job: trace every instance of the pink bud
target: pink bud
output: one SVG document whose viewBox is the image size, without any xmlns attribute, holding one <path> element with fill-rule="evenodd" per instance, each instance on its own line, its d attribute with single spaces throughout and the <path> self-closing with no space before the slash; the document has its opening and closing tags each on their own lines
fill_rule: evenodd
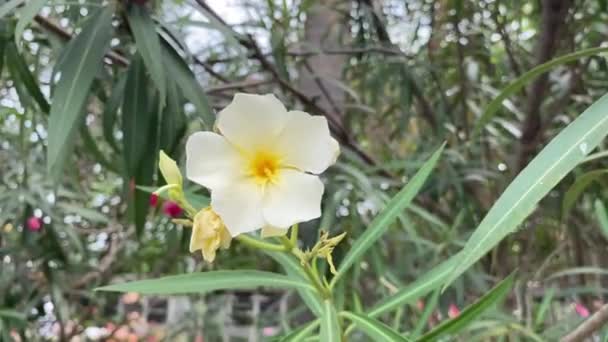
<svg viewBox="0 0 608 342">
<path fill-rule="evenodd" d="M 448 311 L 448 317 L 450 318 L 454 318 L 460 315 L 460 311 L 458 307 L 454 304 L 450 304 Z"/>
<path fill-rule="evenodd" d="M 33 231 L 39 231 L 41 228 L 42 227 L 42 223 L 40 219 L 34 216 L 33 216 L 27 219 L 27 226 L 28 230 Z"/>
<path fill-rule="evenodd" d="M 425 304 L 423 300 L 420 299 L 418 300 L 416 305 L 419 310 L 423 310 L 425 308 Z"/>
<path fill-rule="evenodd" d="M 163 204 L 163 208 L 162 209 L 164 214 L 170 217 L 174 218 L 178 217 L 182 214 L 183 210 L 177 203 L 170 201 L 168 201 Z"/>
<path fill-rule="evenodd" d="M 158 203 L 158 200 L 159 196 L 157 194 L 153 193 L 150 196 L 149 201 L 149 205 L 152 207 L 156 207 Z"/>
<path fill-rule="evenodd" d="M 590 313 L 588 309 L 582 304 L 580 303 L 576 303 L 575 306 L 575 310 L 580 317 L 585 318 L 589 317 Z"/>
</svg>

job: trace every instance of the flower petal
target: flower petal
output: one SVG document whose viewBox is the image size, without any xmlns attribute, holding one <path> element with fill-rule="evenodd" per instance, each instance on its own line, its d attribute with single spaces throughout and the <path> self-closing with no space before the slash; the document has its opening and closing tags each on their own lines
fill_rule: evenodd
<svg viewBox="0 0 608 342">
<path fill-rule="evenodd" d="M 225 138 L 218 134 L 210 132 L 197 132 L 190 136 L 186 144 L 186 170 L 188 179 L 199 184 L 211 189 L 222 187 L 231 183 L 234 179 L 239 178 L 241 172 L 244 170 L 242 158 L 237 151 Z"/>
<path fill-rule="evenodd" d="M 261 237 L 263 238 L 267 238 L 279 236 L 282 236 L 286 234 L 288 230 L 288 228 L 279 228 L 271 226 L 266 226 L 262 228 L 261 233 Z"/>
<path fill-rule="evenodd" d="M 334 164 L 339 154 L 339 145 L 336 140 L 331 137 L 328 124 L 326 118 L 321 116 L 313 116 L 305 112 L 299 111 L 289 111 L 289 120 L 283 130 L 277 144 L 281 149 L 284 163 L 302 170 L 313 173 L 318 174 L 327 169 L 330 165 Z"/>
<path fill-rule="evenodd" d="M 262 210 L 263 188 L 247 178 L 242 178 L 238 180 L 233 180 L 232 184 L 212 190 L 211 195 L 211 206 L 216 213 L 221 217 L 231 235 L 234 236 L 259 229 L 266 225 Z"/>
<path fill-rule="evenodd" d="M 248 151 L 254 150 L 262 146 L 273 146 L 284 127 L 288 117 L 287 112 L 283 104 L 273 94 L 260 95 L 237 93 L 231 103 L 218 114 L 217 127 L 227 140 L 241 149 Z"/>
<path fill-rule="evenodd" d="M 321 200 L 324 189 L 324 186 L 318 176 L 308 174 L 294 170 L 288 169 L 282 169 L 279 177 L 278 182 L 273 184 L 267 184 L 264 196 L 264 203 L 263 205 L 264 217 L 269 224 L 276 227 L 289 227 L 296 223 L 306 221 L 320 217 L 321 213 Z"/>
</svg>

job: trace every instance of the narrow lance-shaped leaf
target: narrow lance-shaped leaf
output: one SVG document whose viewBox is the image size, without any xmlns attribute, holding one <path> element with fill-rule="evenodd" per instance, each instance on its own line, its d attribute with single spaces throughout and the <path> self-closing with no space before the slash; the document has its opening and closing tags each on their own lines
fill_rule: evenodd
<svg viewBox="0 0 608 342">
<path fill-rule="evenodd" d="M 236 289 L 247 289 L 261 287 L 314 289 L 311 285 L 279 274 L 252 270 L 242 270 L 234 271 L 215 271 L 203 272 L 173 276 L 169 276 L 156 279 L 136 281 L 125 283 L 105 286 L 97 289 L 99 291 L 124 292 L 137 292 L 143 294 L 170 294 L 203 293 L 217 290 Z"/>
<path fill-rule="evenodd" d="M 595 170 L 587 173 L 577 178 L 573 185 L 568 189 L 564 196 L 562 207 L 562 217 L 567 217 L 567 216 L 579 197 L 592 183 L 608 176 L 608 170 Z"/>
<path fill-rule="evenodd" d="M 304 341 L 314 330 L 314 329 L 318 327 L 320 323 L 319 319 L 317 319 L 308 323 L 302 327 L 299 328 L 282 337 L 280 340 L 282 342 L 297 342 Z"/>
<path fill-rule="evenodd" d="M 103 57 L 112 37 L 112 28 L 111 21 L 112 15 L 111 6 L 100 10 L 90 18 L 81 33 L 69 44 L 73 46 L 68 51 L 64 59 L 70 63 L 63 63 L 60 73 L 60 79 L 55 88 L 50 113 L 48 133 L 47 166 L 49 171 L 56 179 L 60 176 L 63 166 L 66 162 L 67 156 L 74 144 L 74 139 L 85 112 L 86 101 L 93 81 L 102 66 Z"/>
<path fill-rule="evenodd" d="M 322 314 L 320 318 L 320 341 L 329 342 L 341 342 L 342 340 L 340 324 L 338 315 L 334 306 L 332 302 L 328 300 L 324 300 L 323 305 Z"/>
<path fill-rule="evenodd" d="M 336 276 L 332 279 L 331 284 L 335 284 L 340 277 L 379 239 L 388 229 L 390 225 L 408 206 L 420 190 L 433 169 L 437 163 L 446 144 L 443 144 L 429 159 L 420 169 L 402 190 L 390 201 L 385 209 L 375 217 L 362 235 L 357 239 L 340 264 Z"/>
<path fill-rule="evenodd" d="M 513 273 L 498 284 L 475 303 L 469 306 L 465 309 L 456 317 L 444 322 L 417 340 L 418 342 L 437 341 L 439 337 L 446 334 L 455 333 L 461 330 L 475 320 L 487 310 L 506 297 L 512 287 L 516 275 Z"/>
<path fill-rule="evenodd" d="M 304 282 L 309 282 L 300 264 L 290 255 L 283 253 L 268 251 L 263 251 L 280 264 L 284 269 L 288 276 L 292 278 L 299 279 Z M 320 316 L 322 311 L 322 304 L 316 292 L 304 290 L 298 290 L 299 295 L 312 312 L 317 316 Z"/>
<path fill-rule="evenodd" d="M 522 75 L 512 82 L 500 92 L 500 94 L 491 101 L 487 106 L 485 111 L 477 121 L 472 134 L 473 137 L 478 135 L 486 124 L 489 123 L 500 107 L 505 99 L 517 92 L 538 76 L 557 66 L 577 60 L 583 57 L 594 55 L 608 51 L 608 47 L 596 47 L 582 50 L 556 58 L 550 61 L 537 66 Z"/>
<path fill-rule="evenodd" d="M 6 42 L 5 50 L 7 67 L 17 84 L 18 90 L 22 85 L 25 91 L 35 100 L 41 110 L 45 113 L 49 113 L 50 109 L 50 106 L 41 91 L 38 83 L 29 69 L 25 59 L 19 53 L 17 47 L 13 41 Z M 21 97 L 26 95 L 19 92 L 20 99 L 22 103 L 28 103 L 27 99 L 21 98 Z"/>
<path fill-rule="evenodd" d="M 159 37 L 156 31 L 156 26 L 145 7 L 141 5 L 131 4 L 127 16 L 129 24 L 134 36 L 138 52 L 142 56 L 145 65 L 156 87 L 159 91 L 161 105 L 164 106 L 167 92 L 165 71 L 163 64 L 161 47 Z"/>
<path fill-rule="evenodd" d="M 438 288 L 443 284 L 459 260 L 457 254 L 449 259 L 436 266 L 431 270 L 419 277 L 412 283 L 396 292 L 396 293 L 385 298 L 380 302 L 372 307 L 368 312 L 368 316 L 375 317 L 395 309 L 405 304 L 410 303 Z"/>
<path fill-rule="evenodd" d="M 188 66 L 175 50 L 165 41 L 162 45 L 163 52 L 162 57 L 168 72 L 175 81 L 178 87 L 182 91 L 184 97 L 195 106 L 203 122 L 204 126 L 208 129 L 212 127 L 215 120 L 215 116 L 203 89 Z"/>
<path fill-rule="evenodd" d="M 19 12 L 19 20 L 15 28 L 15 41 L 18 48 L 24 31 L 27 26 L 42 8 L 46 4 L 47 0 L 30 0 Z"/>
<path fill-rule="evenodd" d="M 363 332 L 374 341 L 399 342 L 406 342 L 410 340 L 396 332 L 392 328 L 377 320 L 358 314 L 350 312 L 342 312 L 341 315 L 352 322 Z"/>
<path fill-rule="evenodd" d="M 595 214 L 596 216 L 602 233 L 607 240 L 608 238 L 608 212 L 605 207 L 603 203 L 600 199 L 596 199 L 595 204 L 594 202 Z"/>
<path fill-rule="evenodd" d="M 6 2 L 1 6 L 0 7 L 0 18 L 3 18 L 13 10 L 24 2 L 26 1 L 24 0 L 10 0 Z"/>
<path fill-rule="evenodd" d="M 604 95 L 583 113 L 548 144 L 512 182 L 489 211 L 468 241 L 462 251 L 460 261 L 448 279 L 446 287 L 509 234 L 515 231 L 524 220 L 534 209 L 537 204 L 560 180 L 582 161 L 591 150 L 595 149 L 608 133 L 608 95 Z"/>
<path fill-rule="evenodd" d="M 122 112 L 123 152 L 127 175 L 129 178 L 134 176 L 138 168 L 143 157 L 147 144 L 151 143 L 148 139 L 148 133 L 150 129 L 151 122 L 150 117 L 153 111 L 148 105 L 147 92 L 147 79 L 144 65 L 140 56 L 135 55 L 130 65 L 127 76 L 122 106 Z"/>
<path fill-rule="evenodd" d="M 105 104 L 102 116 L 103 126 L 103 135 L 105 139 L 115 151 L 119 151 L 119 149 L 114 136 L 114 130 L 117 119 L 119 108 L 123 100 L 126 82 L 126 76 L 123 74 L 115 84 L 112 90 L 111 96 Z"/>
</svg>

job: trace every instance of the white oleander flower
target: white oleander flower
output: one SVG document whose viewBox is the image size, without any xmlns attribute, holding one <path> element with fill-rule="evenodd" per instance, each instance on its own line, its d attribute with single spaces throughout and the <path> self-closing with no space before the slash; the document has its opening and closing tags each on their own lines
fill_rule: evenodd
<svg viewBox="0 0 608 342">
<path fill-rule="evenodd" d="M 232 236 L 268 227 L 267 235 L 275 235 L 279 232 L 284 232 L 294 224 L 317 218 L 322 214 L 320 206 L 324 187 L 318 175 L 335 162 L 339 153 L 339 144 L 330 135 L 327 121 L 324 117 L 311 115 L 302 111 L 287 111 L 281 102 L 273 95 L 236 94 L 232 102 L 218 114 L 216 125 L 221 135 L 211 132 L 197 132 L 189 137 L 186 147 L 187 160 L 186 164 L 187 178 L 210 189 L 211 193 L 211 207 L 221 217 Z"/>
</svg>

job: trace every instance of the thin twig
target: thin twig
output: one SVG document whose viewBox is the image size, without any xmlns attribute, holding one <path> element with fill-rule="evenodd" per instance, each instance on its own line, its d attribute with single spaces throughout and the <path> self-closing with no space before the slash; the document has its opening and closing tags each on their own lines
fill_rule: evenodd
<svg viewBox="0 0 608 342">
<path fill-rule="evenodd" d="M 593 333 L 603 328 L 606 323 L 608 323 L 608 304 L 604 304 L 601 308 L 585 321 L 572 331 L 563 337 L 559 342 L 575 342 L 582 341 L 589 337 L 593 335 Z"/>
</svg>

